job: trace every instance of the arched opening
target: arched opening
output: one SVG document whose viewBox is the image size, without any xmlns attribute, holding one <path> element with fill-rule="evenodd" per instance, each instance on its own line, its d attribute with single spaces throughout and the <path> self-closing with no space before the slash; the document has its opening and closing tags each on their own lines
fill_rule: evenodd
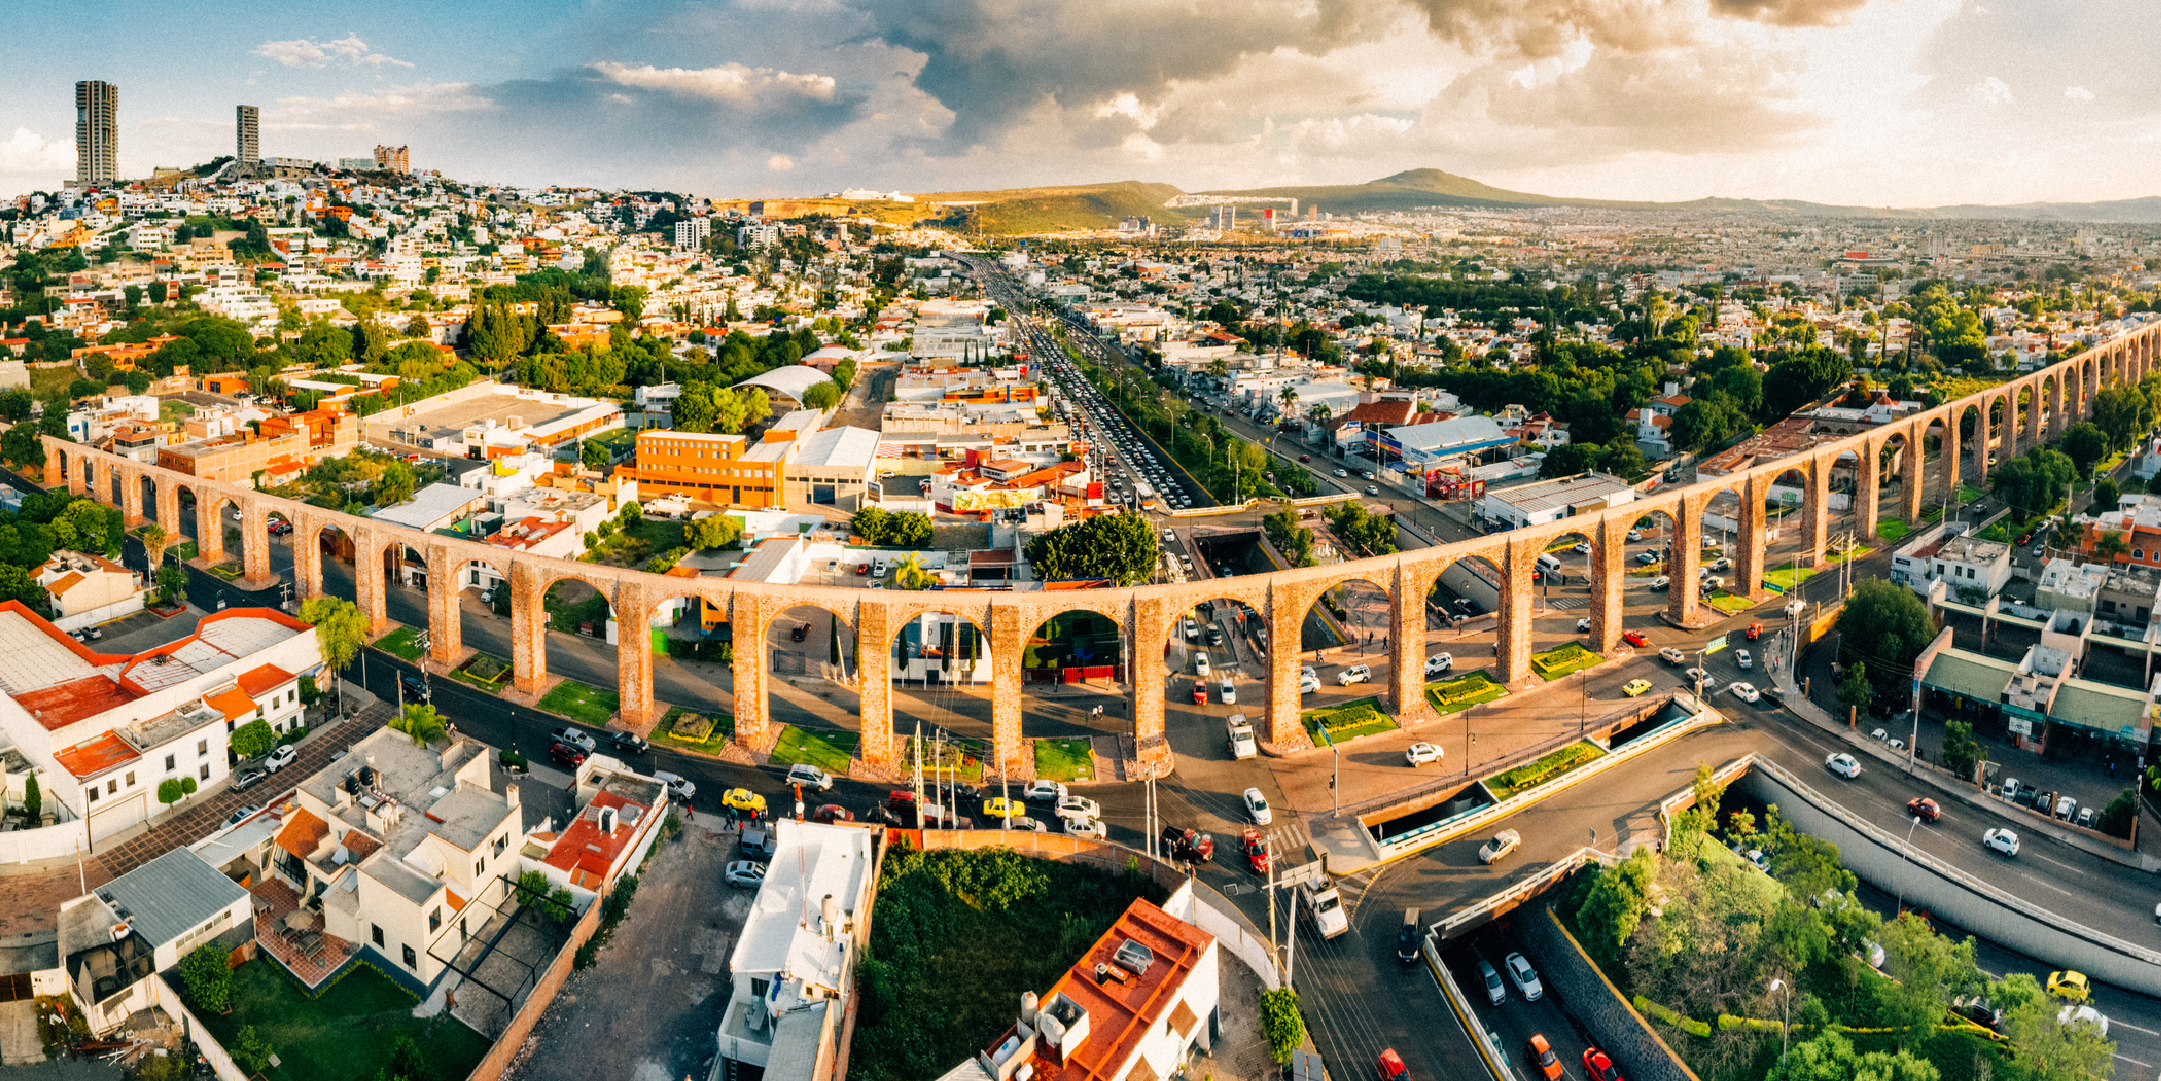
<svg viewBox="0 0 2161 1081">
<path fill-rule="evenodd" d="M 798 605 L 781 612 L 763 629 L 767 657 L 766 708 L 770 723 L 792 725 L 804 734 L 795 742 L 809 756 L 826 760 L 813 762 L 832 773 L 829 759 L 855 757 L 861 725 L 861 704 L 856 680 L 860 662 L 854 626 L 836 612 L 814 605 Z M 695 602 L 685 608 L 685 615 L 696 608 Z"/>
<path fill-rule="evenodd" d="M 1995 468 L 2006 421 L 2005 410 L 2005 397 L 2001 395 L 1993 395 L 1987 401 L 1988 443 L 1988 452 L 1987 463 L 1990 468 Z"/>
<path fill-rule="evenodd" d="M 1533 651 L 1548 649 L 1560 642 L 1579 640 L 1589 635 L 1590 584 L 1595 565 L 1595 545 L 1591 534 L 1571 531 L 1549 538 L 1533 572 Z"/>
<path fill-rule="evenodd" d="M 220 494 L 210 496 L 212 513 L 209 521 L 214 522 L 215 538 L 212 542 L 200 537 L 196 538 L 214 573 L 225 567 L 238 572 L 243 558 L 244 546 L 242 531 L 244 524 L 240 507 L 231 497 Z M 220 552 L 214 558 L 209 550 L 214 544 Z"/>
<path fill-rule="evenodd" d="M 1169 634 L 1161 646 L 1164 652 L 1165 733 L 1180 754 L 1220 759 L 1230 756 L 1224 727 L 1227 716 L 1241 712 L 1253 725 L 1258 739 L 1265 733 L 1270 662 L 1267 624 L 1259 612 L 1238 600 L 1214 598 L 1197 603 L 1174 620 Z M 1227 676 L 1232 679 L 1236 701 L 1228 706 L 1221 702 L 1221 680 Z M 1107 705 L 1108 720 L 1122 720 L 1125 733 L 1132 730 L 1131 719 Z M 1209 677 L 1196 675 L 1197 658 L 1205 653 L 1209 661 Z M 1200 686 L 1203 702 L 1196 703 L 1195 686 Z"/>
<path fill-rule="evenodd" d="M 543 697 L 540 706 L 573 716 L 587 724 L 600 725 L 617 709 L 620 681 L 616 643 L 621 632 L 608 587 L 569 574 L 551 581 L 542 594 L 542 614 L 547 632 L 545 639 L 548 673 L 566 680 Z"/>
<path fill-rule="evenodd" d="M 1307 725 L 1310 729 L 1325 722 L 1337 739 L 1352 734 L 1352 727 L 1371 724 L 1385 710 L 1393 680 L 1388 637 L 1393 624 L 1391 595 L 1378 584 L 1363 578 L 1347 578 L 1330 586 L 1308 607 L 1299 625 L 1300 673 L 1301 687 L 1316 687 L 1301 696 L 1302 713 L 1317 717 Z M 1359 710 L 1360 705 L 1374 699 L 1370 710 Z"/>
<path fill-rule="evenodd" d="M 357 603 L 357 584 L 355 572 L 356 551 L 353 535 L 327 522 L 309 531 L 304 527 L 290 538 L 293 551 L 298 552 L 303 546 L 312 545 L 316 553 L 320 589 L 323 595 L 336 597 Z"/>
<path fill-rule="evenodd" d="M 2057 372 L 2050 370 L 2042 375 L 2037 385 L 2039 389 L 2039 399 L 2036 406 L 2040 420 L 2040 438 L 2043 443 L 2051 442 L 2060 432 L 2059 402 L 2061 397 L 2062 382 Z"/>
<path fill-rule="evenodd" d="M 154 523 L 171 535 L 175 531 L 175 523 L 165 522 L 160 517 L 157 494 L 157 485 L 154 478 L 146 472 L 137 477 L 135 483 L 140 501 L 139 505 L 142 514 L 148 523 Z"/>
<path fill-rule="evenodd" d="M 659 598 L 644 618 L 644 629 L 651 644 L 652 680 L 657 732 L 679 744 L 716 754 L 726 745 L 734 730 L 735 702 L 732 667 L 735 638 L 727 602 L 713 603 L 694 591 Z M 507 590 L 490 590 L 491 601 L 501 603 L 507 627 Z M 618 625 L 617 640 L 627 631 Z"/>
<path fill-rule="evenodd" d="M 1914 456 L 1917 452 L 1904 432 L 1891 432 L 1877 447 L 1876 457 L 1878 503 L 1878 534 L 1891 541 L 1919 527 L 1919 522 L 1908 519 L 1906 512 L 1909 496 L 1908 477 L 1917 463 Z M 1913 487 L 1925 487 L 1925 480 Z M 1886 527 L 1885 522 L 1897 523 Z"/>
<path fill-rule="evenodd" d="M 1024 754 L 1032 755 L 1041 779 L 1065 782 L 1096 780 L 1094 759 L 1120 757 L 1122 741 L 1134 735 L 1129 692 L 1131 652 L 1128 630 L 1112 613 L 1093 609 L 1075 609 L 1056 613 L 1031 630 L 1022 649 L 1022 737 L 1031 744 Z M 1234 648 L 1227 642 L 1211 649 L 1218 680 L 1243 667 L 1246 698 L 1237 699 L 1250 711 L 1259 698 L 1254 680 L 1265 677 L 1264 663 L 1240 665 Z"/>
<path fill-rule="evenodd" d="M 1426 598 L 1426 623 L 1428 628 L 1427 665 L 1446 665 L 1447 674 L 1435 673 L 1429 681 L 1493 668 L 1498 644 L 1498 613 L 1503 575 L 1497 565 L 1483 556 L 1469 555 L 1452 562 L 1437 578 Z M 1445 663 L 1432 659 L 1444 653 L 1450 658 Z"/>
<path fill-rule="evenodd" d="M 991 683 L 994 661 L 986 631 L 970 617 L 946 609 L 916 613 L 898 626 L 887 645 L 890 652 L 891 710 L 893 729 L 897 736 L 911 736 L 919 723 L 928 738 L 940 731 L 951 742 L 984 760 L 991 758 L 992 722 Z"/>
</svg>

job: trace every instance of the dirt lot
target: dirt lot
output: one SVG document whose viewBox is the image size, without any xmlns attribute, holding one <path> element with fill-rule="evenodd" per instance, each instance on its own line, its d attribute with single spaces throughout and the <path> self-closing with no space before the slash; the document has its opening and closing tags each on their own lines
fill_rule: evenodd
<svg viewBox="0 0 2161 1081">
<path fill-rule="evenodd" d="M 629 913 L 594 967 L 571 977 L 535 1030 L 527 1048 L 505 1077 L 523 1081 L 672 1081 L 686 1077 L 703 1080 L 715 1047 L 715 1033 L 729 997 L 728 962 L 752 894 L 725 887 L 721 877 L 736 836 L 688 823 L 677 839 L 668 843 L 647 867 Z"/>
</svg>

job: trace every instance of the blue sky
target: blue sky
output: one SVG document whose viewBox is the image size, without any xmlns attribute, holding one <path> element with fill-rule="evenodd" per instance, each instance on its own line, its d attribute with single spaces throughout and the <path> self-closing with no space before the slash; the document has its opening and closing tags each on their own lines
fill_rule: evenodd
<svg viewBox="0 0 2161 1081">
<path fill-rule="evenodd" d="M 790 194 L 853 186 L 928 191 L 1123 179 L 1162 181 L 1190 190 L 1290 183 L 1351 183 L 1430 166 L 1516 189 L 1613 198 L 1784 197 L 1893 206 L 2161 195 L 2161 72 L 2151 63 L 2161 32 L 2138 0 L 926 0 L 551 0 L 486 4 L 388 0 L 364 4 L 17 1 L 9 5 L 10 61 L 0 72 L 0 194 L 54 186 L 72 174 L 72 82 L 101 77 L 121 86 L 121 169 L 134 176 L 231 152 L 233 105 L 260 106 L 264 154 L 319 158 L 365 155 L 376 143 L 410 144 L 414 165 L 472 181 L 670 189 L 712 196 Z"/>
</svg>

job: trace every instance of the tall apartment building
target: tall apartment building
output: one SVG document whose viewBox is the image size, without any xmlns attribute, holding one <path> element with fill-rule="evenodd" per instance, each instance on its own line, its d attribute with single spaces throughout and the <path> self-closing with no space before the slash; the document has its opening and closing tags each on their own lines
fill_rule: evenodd
<svg viewBox="0 0 2161 1081">
<path fill-rule="evenodd" d="M 702 248 L 710 233 L 710 220 L 700 217 L 677 222 L 674 227 L 674 247 L 680 251 L 696 251 Z"/>
<path fill-rule="evenodd" d="M 236 157 L 242 166 L 253 166 L 259 161 L 259 112 L 256 106 L 241 105 L 236 107 Z"/>
<path fill-rule="evenodd" d="M 108 184 L 116 180 L 117 120 L 117 86 L 103 81 L 86 80 L 75 83 L 77 168 L 76 180 L 79 185 Z"/>
<path fill-rule="evenodd" d="M 374 149 L 375 165 L 377 169 L 399 175 L 410 175 L 409 146 L 390 147 L 377 145 Z"/>
</svg>

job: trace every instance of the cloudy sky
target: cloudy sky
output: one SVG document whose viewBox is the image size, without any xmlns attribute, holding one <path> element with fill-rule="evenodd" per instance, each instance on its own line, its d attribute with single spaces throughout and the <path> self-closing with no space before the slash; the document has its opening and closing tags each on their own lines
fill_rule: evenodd
<svg viewBox="0 0 2161 1081">
<path fill-rule="evenodd" d="M 2161 30 L 2141 0 L 687 0 L 376 0 L 372 3 L 13 0 L 10 59 L 0 73 L 0 194 L 56 186 L 72 174 L 72 82 L 93 77 L 119 84 L 123 174 L 231 153 L 234 104 L 261 107 L 263 154 L 319 158 L 366 155 L 376 143 L 410 144 L 414 166 L 473 181 L 666 189 L 715 196 L 803 194 L 850 186 L 929 191 L 1137 179 L 1197 190 L 1293 183 L 1355 183 L 1429 166 L 1516 190 L 1606 198 L 1780 197 L 1879 205 L 2112 199 L 2161 194 Z"/>
</svg>

